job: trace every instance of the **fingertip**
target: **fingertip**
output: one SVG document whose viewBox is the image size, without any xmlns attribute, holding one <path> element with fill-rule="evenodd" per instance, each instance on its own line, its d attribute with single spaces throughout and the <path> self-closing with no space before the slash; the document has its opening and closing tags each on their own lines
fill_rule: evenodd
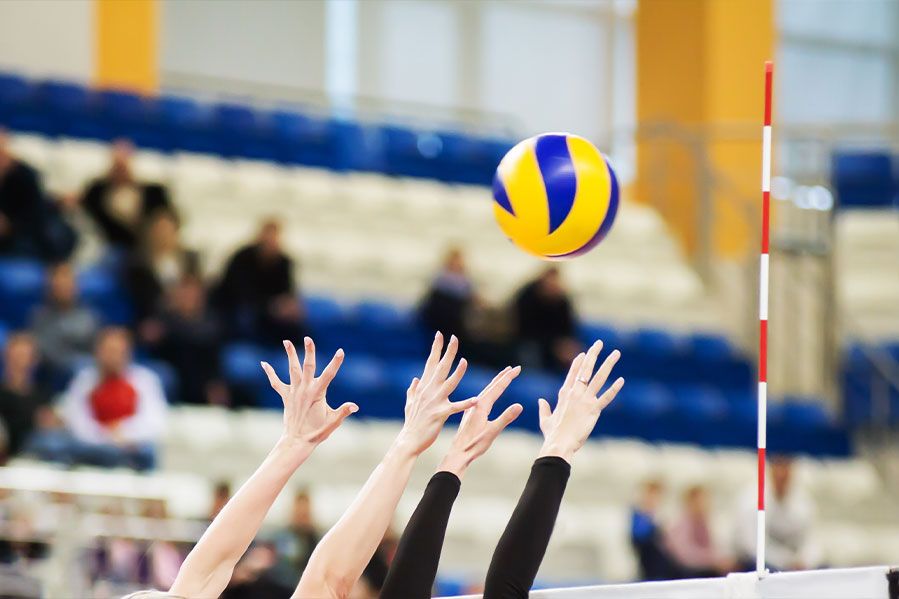
<svg viewBox="0 0 899 599">
<path fill-rule="evenodd" d="M 359 411 L 359 409 L 358 405 L 354 403 L 350 403 L 348 406 L 349 414 L 353 414 Z"/>
<path fill-rule="evenodd" d="M 266 369 L 270 367 L 269 363 L 265 361 L 260 361 L 260 366 L 264 369 Z"/>
<path fill-rule="evenodd" d="M 282 343 L 285 349 L 289 349 L 289 341 L 285 339 L 286 340 L 282 340 Z"/>
<path fill-rule="evenodd" d="M 304 337 L 304 345 L 307 347 L 312 345 L 312 340 L 309 336 L 305 336 L 307 337 Z"/>
<path fill-rule="evenodd" d="M 339 359 L 342 359 L 345 355 L 343 348 L 339 348 L 335 353 L 335 357 Z"/>
</svg>

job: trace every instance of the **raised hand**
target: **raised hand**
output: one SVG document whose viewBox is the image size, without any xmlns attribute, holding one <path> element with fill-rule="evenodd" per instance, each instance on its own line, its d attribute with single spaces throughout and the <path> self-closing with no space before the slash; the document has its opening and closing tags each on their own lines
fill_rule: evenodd
<svg viewBox="0 0 899 599">
<path fill-rule="evenodd" d="M 421 378 L 415 377 L 407 391 L 405 410 L 405 420 L 398 442 L 414 454 L 418 455 L 433 444 L 446 421 L 450 416 L 473 406 L 478 402 L 477 398 L 456 402 L 449 401 L 449 396 L 459 384 L 468 365 L 464 358 L 460 360 L 454 371 L 450 373 L 458 348 L 458 339 L 452 336 L 442 357 L 443 335 L 437 332 Z"/>
<path fill-rule="evenodd" d="M 326 394 L 328 386 L 336 375 L 344 359 L 344 352 L 339 348 L 320 376 L 316 377 L 316 364 L 315 347 L 311 338 L 305 336 L 304 343 L 305 354 L 302 367 L 294 344 L 286 339 L 283 343 L 288 356 L 289 368 L 289 385 L 282 382 L 268 362 L 260 363 L 272 387 L 281 397 L 284 405 L 283 428 L 282 438 L 286 440 L 314 446 L 325 440 L 349 415 L 358 411 L 358 405 L 348 402 L 335 409 L 327 405 Z"/>
<path fill-rule="evenodd" d="M 539 411 L 540 427 L 545 439 L 540 456 L 556 456 L 561 457 L 570 463 L 574 453 L 582 447 L 596 423 L 602 410 L 613 400 L 624 384 L 624 379 L 620 377 L 598 398 L 597 395 L 604 385 L 620 357 L 620 352 L 616 349 L 608 355 L 594 375 L 593 370 L 603 345 L 601 341 L 596 341 L 586 354 L 581 353 L 574 359 L 559 393 L 555 410 L 551 409 L 549 403 L 543 398 L 539 399 Z"/>
<path fill-rule="evenodd" d="M 451 472 L 461 479 L 468 466 L 487 451 L 500 433 L 504 429 L 520 415 L 523 409 L 521 405 L 516 403 L 508 407 L 493 421 L 489 420 L 490 411 L 497 400 L 521 371 L 520 366 L 506 368 L 495 376 L 493 380 L 478 395 L 474 406 L 466 410 L 450 448 L 437 471 Z"/>
</svg>

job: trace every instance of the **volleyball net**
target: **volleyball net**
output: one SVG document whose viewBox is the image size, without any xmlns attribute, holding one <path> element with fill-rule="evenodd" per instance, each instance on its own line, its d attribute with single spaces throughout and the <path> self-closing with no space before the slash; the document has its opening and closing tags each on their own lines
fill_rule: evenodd
<svg viewBox="0 0 899 599">
<path fill-rule="evenodd" d="M 885 566 L 833 569 L 775 573 L 759 578 L 755 572 L 731 574 L 722 578 L 699 579 L 581 587 L 543 590 L 530 592 L 530 597 L 537 599 L 899 599 L 899 569 Z M 476 599 L 480 596 L 471 595 L 455 599 Z"/>
</svg>

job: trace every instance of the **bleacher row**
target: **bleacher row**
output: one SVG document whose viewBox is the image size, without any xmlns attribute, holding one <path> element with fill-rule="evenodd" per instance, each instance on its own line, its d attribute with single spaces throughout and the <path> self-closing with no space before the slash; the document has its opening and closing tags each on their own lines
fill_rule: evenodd
<svg viewBox="0 0 899 599">
<path fill-rule="evenodd" d="M 665 514 L 674 514 L 682 491 L 692 484 L 704 483 L 712 490 L 714 530 L 721 547 L 730 547 L 738 503 L 754 493 L 755 455 L 750 451 L 707 450 L 686 446 L 611 439 L 591 442 L 579 453 L 543 570 L 545 580 L 558 583 L 632 580 L 637 568 L 628 540 L 628 506 L 636 496 L 639 485 L 649 477 L 660 477 L 667 486 Z M 79 490 L 86 513 L 103 511 L 104 497 L 158 497 L 166 500 L 171 521 L 169 527 L 155 533 L 178 539 L 190 534 L 189 520 L 206 517 L 214 482 L 225 479 L 239 486 L 258 464 L 280 432 L 280 415 L 270 411 L 231 412 L 207 408 L 177 408 L 172 411 L 162 458 L 163 469 L 147 477 L 119 471 L 48 471 L 46 466 L 20 460 L 4 472 L 0 482 L 25 489 Z M 817 504 L 816 539 L 825 563 L 842 566 L 889 562 L 899 548 L 899 523 L 876 471 L 865 461 L 802 458 L 797 465 L 797 486 L 814 496 Z M 470 469 L 453 512 L 441 561 L 441 576 L 466 580 L 481 576 L 540 446 L 539 436 L 507 430 L 499 442 Z M 291 490 L 306 488 L 312 493 L 314 517 L 321 527 L 331 526 L 343 512 L 398 431 L 398 423 L 352 418 L 315 452 L 292 479 Z M 395 517 L 395 528 L 401 529 L 415 507 L 424 486 L 451 441 L 452 430 L 447 430 L 420 459 Z M 270 529 L 284 524 L 289 516 L 292 493 L 287 491 L 280 496 L 265 522 Z M 133 533 L 138 538 L 146 534 L 139 525 Z M 606 426 L 608 413 L 601 416 L 599 428 Z"/>
<path fill-rule="evenodd" d="M 729 447 L 753 447 L 755 437 L 755 397 L 752 391 L 752 371 L 746 359 L 723 337 L 703 334 L 680 336 L 654 329 L 622 330 L 599 325 L 585 325 L 580 333 L 585 344 L 599 337 L 625 354 L 616 372 L 629 379 L 621 397 L 610 410 L 601 434 Z M 323 352 L 343 347 L 349 355 L 330 392 L 335 401 L 357 401 L 364 417 L 402 418 L 402 398 L 411 379 L 419 372 L 428 343 L 427 334 L 417 323 L 414 310 L 372 300 L 352 304 L 314 295 L 306 300 L 310 325 Z M 807 452 L 824 455 L 848 455 L 848 435 L 818 404 L 798 398 L 772 404 L 769 414 L 770 445 L 774 450 Z M 43 266 L 32 261 L 1 261 L 0 266 L 0 321 L 8 328 L 22 327 L 39 302 L 43 291 Z M 280 401 L 259 371 L 259 361 L 267 360 L 283 373 L 287 369 L 283 352 L 271 351 L 247 344 L 231 344 L 223 349 L 223 374 L 231 384 L 255 398 L 257 406 L 280 408 Z M 129 305 L 112 269 L 95 267 L 82 271 L 79 277 L 83 299 L 97 310 L 106 322 L 128 324 Z M 538 397 L 553 397 L 561 381 L 557 375 L 527 371 L 513 384 L 501 403 L 521 402 L 527 409 L 516 425 L 534 431 L 538 430 L 536 403 Z M 491 380 L 492 372 L 472 366 L 456 393 L 460 398 L 473 396 Z M 178 383 L 171 372 L 162 365 L 152 362 L 170 389 Z"/>
<path fill-rule="evenodd" d="M 176 150 L 320 167 L 336 170 L 364 170 L 474 184 L 490 184 L 496 164 L 512 144 L 507 140 L 472 136 L 450 131 L 418 131 L 393 125 L 369 124 L 318 116 L 290 107 L 263 110 L 232 102 L 204 103 L 185 96 L 143 96 L 119 90 L 94 90 L 69 81 L 51 80 L 36 82 L 12 73 L 0 73 L 0 123 L 12 129 L 50 136 L 65 136 L 105 141 L 121 137 L 129 138 L 142 147 L 168 152 Z"/>
</svg>

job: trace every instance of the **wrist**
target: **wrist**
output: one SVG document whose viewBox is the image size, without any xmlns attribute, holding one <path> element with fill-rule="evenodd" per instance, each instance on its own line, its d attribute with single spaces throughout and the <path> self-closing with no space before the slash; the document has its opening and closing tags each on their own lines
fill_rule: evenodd
<svg viewBox="0 0 899 599">
<path fill-rule="evenodd" d="M 463 454 L 455 454 L 451 453 L 445 456 L 437 468 L 437 472 L 448 472 L 454 475 L 461 480 L 472 460 L 467 459 Z"/>
<path fill-rule="evenodd" d="M 272 452 L 291 456 L 302 460 L 311 455 L 316 445 L 300 438 L 292 437 L 283 434 L 276 443 Z"/>
<path fill-rule="evenodd" d="M 543 445 L 538 455 L 538 459 L 544 457 L 558 457 L 563 459 L 569 464 L 571 464 L 575 453 L 577 449 L 569 444 L 546 440 Z"/>
<path fill-rule="evenodd" d="M 407 458 L 416 459 L 421 452 L 418 448 L 418 445 L 401 431 L 389 448 L 388 455 L 400 458 Z"/>
</svg>

